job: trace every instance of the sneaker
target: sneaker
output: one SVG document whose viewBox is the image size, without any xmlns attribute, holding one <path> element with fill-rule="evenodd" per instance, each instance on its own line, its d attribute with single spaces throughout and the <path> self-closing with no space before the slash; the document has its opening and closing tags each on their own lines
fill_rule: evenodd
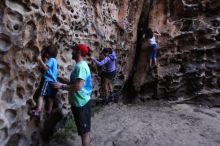
<svg viewBox="0 0 220 146">
<path fill-rule="evenodd" d="M 32 108 L 28 111 L 28 115 L 30 115 L 30 117 L 35 109 L 33 108 Z"/>
<path fill-rule="evenodd" d="M 32 111 L 29 111 L 29 113 L 31 116 L 40 117 L 41 111 L 34 110 L 30 110 Z"/>
<path fill-rule="evenodd" d="M 113 101 L 113 97 L 111 92 L 110 94 L 107 99 L 108 99 L 108 102 L 112 102 Z"/>
<path fill-rule="evenodd" d="M 148 69 L 148 70 L 150 74 L 153 70 L 153 66 L 149 66 Z"/>
<path fill-rule="evenodd" d="M 106 98 L 104 99 L 103 100 L 103 105 L 107 105 L 109 102 L 110 101 Z"/>
<path fill-rule="evenodd" d="M 103 105 L 107 105 L 109 102 L 109 95 L 107 94 L 105 94 L 101 96 L 102 102 Z"/>
<path fill-rule="evenodd" d="M 119 99 L 118 98 L 114 98 L 113 102 L 116 103 L 118 103 Z"/>
<path fill-rule="evenodd" d="M 109 102 L 118 103 L 119 98 L 117 94 L 118 93 L 113 93 L 115 92 L 111 93 L 108 99 L 109 99 Z"/>
<path fill-rule="evenodd" d="M 54 111 L 50 110 L 52 111 L 46 111 L 46 116 L 49 117 L 52 113 Z"/>
</svg>

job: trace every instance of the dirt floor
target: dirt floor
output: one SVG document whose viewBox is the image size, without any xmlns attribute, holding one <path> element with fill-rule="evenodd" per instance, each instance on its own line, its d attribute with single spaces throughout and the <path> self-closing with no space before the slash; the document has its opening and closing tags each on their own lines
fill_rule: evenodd
<svg viewBox="0 0 220 146">
<path fill-rule="evenodd" d="M 220 108 L 210 108 L 206 107 L 189 105 L 185 104 L 170 104 L 159 101 L 154 101 L 141 105 L 134 105 L 112 104 L 106 106 L 98 113 L 92 118 L 92 130 L 91 137 L 92 139 L 91 146 L 220 146 Z M 80 138 L 75 134 L 63 143 L 58 145 L 62 146 L 80 146 L 81 144 Z M 57 145 L 52 142 L 51 145 Z"/>
</svg>

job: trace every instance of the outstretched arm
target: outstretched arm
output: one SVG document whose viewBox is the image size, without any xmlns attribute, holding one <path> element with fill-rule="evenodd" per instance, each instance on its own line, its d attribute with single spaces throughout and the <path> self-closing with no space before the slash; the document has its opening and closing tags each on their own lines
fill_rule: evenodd
<svg viewBox="0 0 220 146">
<path fill-rule="evenodd" d="M 105 57 L 102 61 L 98 61 L 97 59 L 93 58 L 91 59 L 99 66 L 101 66 L 107 63 L 110 59 L 109 57 Z"/>
<path fill-rule="evenodd" d="M 84 80 L 77 78 L 74 82 L 74 83 L 69 85 L 58 82 L 54 83 L 52 83 L 53 88 L 57 89 L 61 89 L 69 91 L 80 91 L 81 90 L 84 83 Z"/>
<path fill-rule="evenodd" d="M 161 36 L 161 33 L 157 32 L 154 32 L 154 35 L 157 36 Z"/>
<path fill-rule="evenodd" d="M 36 59 L 38 63 L 43 70 L 48 70 L 48 66 L 44 63 L 40 56 L 39 55 Z"/>
</svg>

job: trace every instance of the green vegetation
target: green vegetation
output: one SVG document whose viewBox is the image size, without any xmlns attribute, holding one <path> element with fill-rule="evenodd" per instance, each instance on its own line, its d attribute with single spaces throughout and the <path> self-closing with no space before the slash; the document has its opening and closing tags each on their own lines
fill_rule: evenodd
<svg viewBox="0 0 220 146">
<path fill-rule="evenodd" d="M 91 109 L 92 115 L 93 118 L 95 114 L 100 112 L 102 108 L 101 106 L 97 106 L 95 107 L 94 107 Z"/>
<path fill-rule="evenodd" d="M 65 124 L 64 128 L 60 129 L 53 135 L 52 140 L 55 140 L 56 142 L 62 144 L 60 143 L 64 144 L 67 140 L 68 138 L 73 136 L 74 133 L 77 133 L 77 129 L 74 121 L 74 118 L 72 118 L 68 120 Z M 91 109 L 92 115 L 93 116 L 97 113 L 99 113 L 100 112 L 102 107 L 101 106 L 98 106 L 94 107 Z"/>
<path fill-rule="evenodd" d="M 64 128 L 59 130 L 53 135 L 52 139 L 53 139 L 58 143 L 65 143 L 67 139 L 73 135 L 73 133 L 76 133 L 77 131 L 77 129 L 73 118 L 71 119 L 69 119 L 66 123 Z"/>
</svg>

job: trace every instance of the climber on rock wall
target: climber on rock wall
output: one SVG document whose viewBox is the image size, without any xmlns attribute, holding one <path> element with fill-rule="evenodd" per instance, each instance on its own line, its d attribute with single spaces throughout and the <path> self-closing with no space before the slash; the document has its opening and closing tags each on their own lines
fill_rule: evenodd
<svg viewBox="0 0 220 146">
<path fill-rule="evenodd" d="M 104 66 L 105 68 L 103 74 L 102 72 L 102 76 L 104 79 L 104 88 L 106 95 L 107 98 L 110 94 L 110 98 L 113 93 L 113 88 L 112 81 L 114 78 L 116 74 L 116 55 L 115 51 L 110 48 L 104 48 L 102 52 L 103 56 L 104 54 L 104 59 L 100 61 L 93 57 L 90 58 L 99 66 Z M 107 100 L 111 100 L 111 99 L 105 99 Z"/>
<path fill-rule="evenodd" d="M 40 86 L 37 90 L 38 92 L 37 107 L 29 112 L 30 115 L 39 117 L 40 116 L 43 104 L 43 102 L 47 96 L 48 101 L 47 114 L 50 114 L 52 110 L 55 97 L 56 97 L 57 90 L 52 88 L 51 83 L 56 82 L 57 80 L 58 73 L 57 72 L 58 67 L 56 58 L 57 54 L 57 48 L 54 46 L 48 46 L 43 49 L 44 51 L 40 57 L 39 55 L 36 59 L 39 65 L 42 69 L 42 77 L 41 81 Z"/>
<path fill-rule="evenodd" d="M 156 40 L 156 37 L 154 36 L 160 36 L 161 34 L 157 32 L 154 33 L 152 30 L 152 29 L 149 28 L 145 31 L 147 32 L 143 34 L 143 38 L 145 38 L 145 36 L 148 40 L 150 47 L 150 61 L 149 65 L 150 63 L 150 67 L 151 69 L 153 62 L 156 67 L 158 65 L 157 58 L 158 48 L 158 44 Z"/>
</svg>

